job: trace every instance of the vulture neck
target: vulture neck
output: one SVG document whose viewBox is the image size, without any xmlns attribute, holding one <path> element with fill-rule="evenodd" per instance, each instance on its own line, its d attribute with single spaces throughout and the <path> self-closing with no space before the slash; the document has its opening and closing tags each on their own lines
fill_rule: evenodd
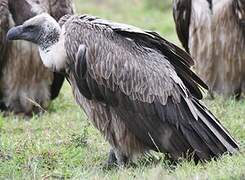
<svg viewBox="0 0 245 180">
<path fill-rule="evenodd" d="M 47 68 L 53 71 L 58 72 L 59 72 L 65 69 L 65 63 L 67 59 L 67 56 L 64 44 L 65 42 L 64 33 L 63 29 L 61 30 L 60 28 L 59 32 L 59 36 L 54 39 L 48 39 L 48 41 L 43 44 L 40 45 L 39 48 L 40 55 L 43 63 Z"/>
</svg>

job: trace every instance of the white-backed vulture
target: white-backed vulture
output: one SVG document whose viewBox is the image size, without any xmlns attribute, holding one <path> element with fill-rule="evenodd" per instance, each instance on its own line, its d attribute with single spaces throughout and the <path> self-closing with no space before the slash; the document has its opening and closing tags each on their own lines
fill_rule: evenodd
<svg viewBox="0 0 245 180">
<path fill-rule="evenodd" d="M 225 152 L 232 153 L 238 152 L 238 145 L 225 129 L 206 107 L 198 101 L 203 97 L 199 87 L 207 88 L 206 84 L 195 75 L 189 68 L 194 62 L 187 53 L 164 39 L 154 32 L 147 32 L 132 26 L 115 23 L 87 15 L 77 16 L 67 15 L 62 17 L 59 24 L 48 14 L 41 14 L 27 21 L 22 25 L 12 28 L 6 36 L 11 40 L 24 39 L 38 45 L 42 60 L 46 67 L 58 72 L 64 72 L 72 88 L 76 101 L 84 110 L 96 128 L 101 132 L 112 147 L 108 162 L 123 165 L 137 155 L 152 150 L 168 153 L 172 160 L 177 160 L 181 157 L 189 157 L 191 153 L 196 161 L 203 160 L 209 160 L 213 157 L 217 157 Z"/>
<path fill-rule="evenodd" d="M 43 65 L 36 45 L 26 41 L 5 42 L 7 30 L 15 25 L 21 24 L 26 20 L 35 16 L 43 12 L 46 12 L 50 14 L 57 20 L 62 16 L 66 14 L 72 14 L 73 12 L 71 0 L 62 1 L 50 0 L 0 0 L 0 10 L 1 8 L 0 25 L 1 30 L 0 39 L 0 61 L 1 65 L 0 74 L 1 72 L 0 81 L 0 92 L 1 110 L 5 110 L 12 111 L 16 113 L 21 113 L 30 114 L 33 112 L 38 112 L 40 109 L 32 102 L 34 101 L 39 104 L 44 108 L 47 108 L 49 101 L 57 97 L 64 80 L 64 76 L 60 74 L 51 72 Z"/>
<path fill-rule="evenodd" d="M 190 53 L 197 63 L 194 68 L 197 74 L 206 82 L 210 89 L 211 96 L 215 93 L 222 95 L 225 97 L 235 97 L 239 99 L 242 93 L 245 92 L 245 37 L 244 28 L 245 10 L 245 0 L 174 0 L 173 11 L 176 28 L 178 36 L 185 50 Z"/>
</svg>

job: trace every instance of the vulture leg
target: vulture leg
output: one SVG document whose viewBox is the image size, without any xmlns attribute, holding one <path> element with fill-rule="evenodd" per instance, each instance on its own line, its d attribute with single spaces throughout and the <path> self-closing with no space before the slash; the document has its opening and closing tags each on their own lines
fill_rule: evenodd
<svg viewBox="0 0 245 180">
<path fill-rule="evenodd" d="M 114 148 L 112 148 L 109 153 L 108 159 L 105 165 L 105 168 L 108 169 L 112 168 L 116 166 L 122 167 L 126 167 L 129 163 L 129 159 L 131 159 L 125 155 L 120 151 Z"/>
<path fill-rule="evenodd" d="M 115 149 L 114 151 L 117 161 L 117 165 L 121 167 L 126 167 L 128 165 L 129 161 L 130 158 L 128 157 L 123 153 L 119 150 Z"/>
<path fill-rule="evenodd" d="M 235 93 L 235 98 L 236 100 L 240 100 L 241 99 L 242 89 L 240 86 L 239 88 L 235 90 L 234 95 Z"/>
<path fill-rule="evenodd" d="M 117 159 L 113 149 L 111 149 L 109 153 L 108 159 L 105 165 L 105 168 L 108 169 L 109 169 L 115 166 L 116 164 L 117 166 Z"/>
<path fill-rule="evenodd" d="M 7 109 L 7 108 L 4 102 L 0 100 L 0 111 L 6 111 Z"/>
</svg>

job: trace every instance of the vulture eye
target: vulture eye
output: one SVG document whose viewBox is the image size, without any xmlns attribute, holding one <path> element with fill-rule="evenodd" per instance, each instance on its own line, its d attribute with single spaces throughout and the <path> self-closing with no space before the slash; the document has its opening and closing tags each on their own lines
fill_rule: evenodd
<svg viewBox="0 0 245 180">
<path fill-rule="evenodd" d="M 35 30 L 35 26 L 33 25 L 29 25 L 31 26 L 27 26 L 26 29 L 28 31 L 34 31 Z"/>
</svg>

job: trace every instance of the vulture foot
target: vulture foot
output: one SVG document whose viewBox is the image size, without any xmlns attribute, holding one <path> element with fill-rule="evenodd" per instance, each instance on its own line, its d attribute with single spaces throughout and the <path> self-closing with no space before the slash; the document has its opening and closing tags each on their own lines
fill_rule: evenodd
<svg viewBox="0 0 245 180">
<path fill-rule="evenodd" d="M 241 101 L 242 96 L 241 98 L 242 90 L 241 88 L 237 88 L 239 89 L 235 90 L 234 95 L 235 93 L 235 100 L 239 101 L 240 99 Z"/>
<path fill-rule="evenodd" d="M 36 115 L 40 116 L 46 111 L 43 109 L 38 108 L 40 107 L 34 107 L 32 111 L 25 112 L 21 111 L 14 111 L 10 109 L 9 110 L 6 106 L 6 109 L 1 109 L 0 107 L 0 112 L 2 112 L 3 116 L 3 117 L 14 116 L 12 115 L 17 116 L 26 120 L 28 120 L 34 116 L 32 115 Z"/>
<path fill-rule="evenodd" d="M 116 167 L 117 163 L 117 159 L 115 154 L 112 148 L 109 153 L 109 155 L 108 159 L 105 164 L 104 167 L 106 169 L 110 169 Z"/>
<path fill-rule="evenodd" d="M 127 156 L 120 152 L 121 151 L 111 149 L 109 153 L 109 156 L 107 161 L 104 166 L 105 169 L 110 169 L 114 167 L 125 167 L 127 166 L 129 162 L 129 158 Z"/>
<path fill-rule="evenodd" d="M 5 104 L 5 103 L 0 100 L 0 111 L 6 111 L 7 109 L 6 105 Z"/>
<path fill-rule="evenodd" d="M 120 167 L 126 167 L 129 163 L 129 157 L 128 157 L 118 150 L 116 150 L 114 151 L 115 155 L 115 156 L 117 160 L 117 165 Z"/>
</svg>

